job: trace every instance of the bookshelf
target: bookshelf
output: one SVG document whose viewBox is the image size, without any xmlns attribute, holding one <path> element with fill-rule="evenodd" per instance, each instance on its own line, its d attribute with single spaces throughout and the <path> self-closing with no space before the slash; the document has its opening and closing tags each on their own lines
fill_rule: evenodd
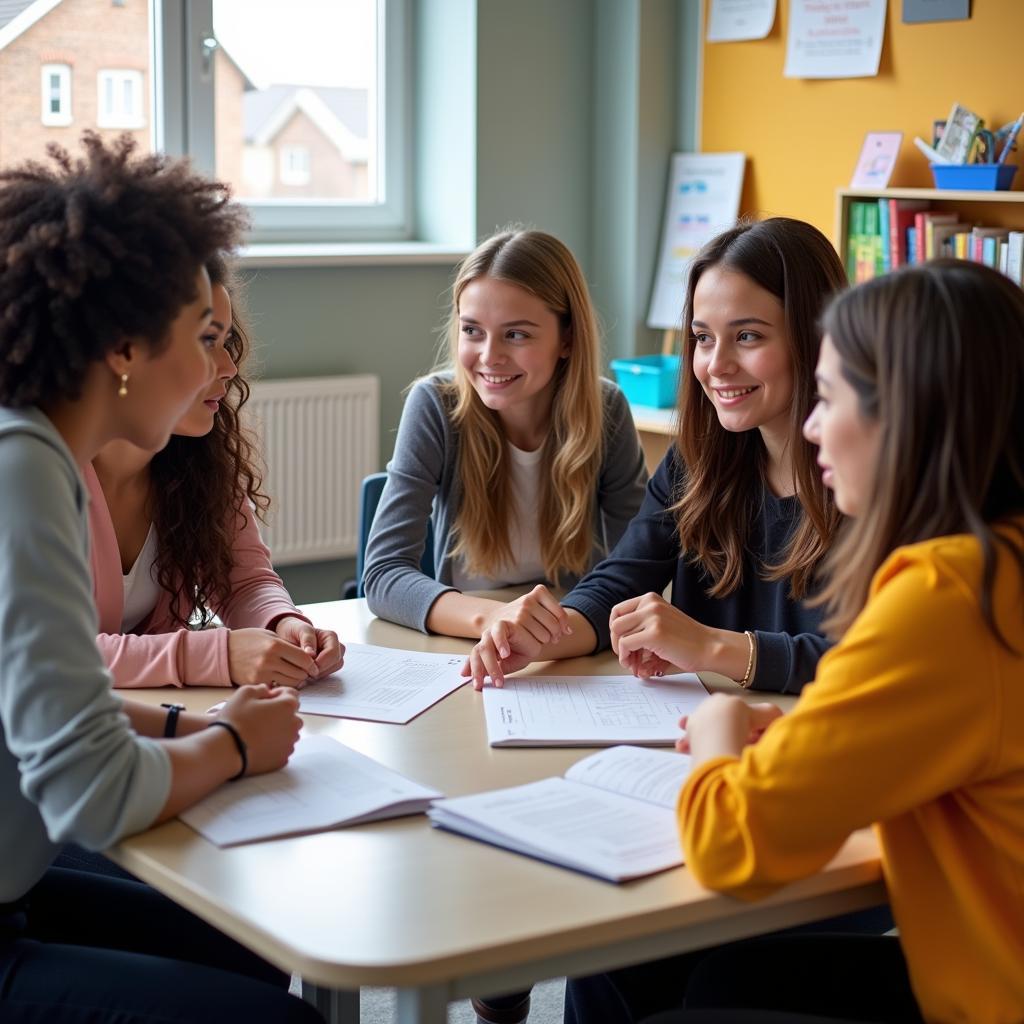
<svg viewBox="0 0 1024 1024">
<path fill-rule="evenodd" d="M 960 190 L 925 188 L 906 188 L 870 189 L 840 188 L 836 191 L 835 232 L 834 243 L 845 265 L 850 225 L 850 209 L 853 202 L 860 200 L 903 199 L 928 201 L 936 212 L 956 212 L 966 221 L 1017 230 L 1024 230 L 1024 191 L 1008 190 L 1004 191 Z"/>
</svg>

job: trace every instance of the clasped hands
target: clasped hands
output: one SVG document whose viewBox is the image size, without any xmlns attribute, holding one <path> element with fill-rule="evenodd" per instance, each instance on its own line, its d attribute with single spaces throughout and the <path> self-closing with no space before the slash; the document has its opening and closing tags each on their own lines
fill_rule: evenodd
<svg viewBox="0 0 1024 1024">
<path fill-rule="evenodd" d="M 612 608 L 609 621 L 612 647 L 622 665 L 639 679 L 651 678 L 672 670 L 694 671 L 711 667 L 709 660 L 713 632 L 653 592 L 624 601 Z M 504 684 L 504 677 L 543 657 L 546 643 L 556 645 L 573 631 L 568 614 L 546 587 L 539 584 L 526 595 L 498 609 L 483 629 L 480 641 L 475 645 L 462 669 L 462 675 L 471 677 L 475 689 L 480 690 L 488 676 L 498 688 Z"/>
<path fill-rule="evenodd" d="M 303 619 L 293 615 L 286 615 L 276 621 L 273 629 L 244 628 L 230 630 L 228 636 L 228 658 L 230 679 L 235 685 L 262 684 L 300 688 L 310 679 L 321 678 L 342 667 L 344 648 L 334 631 L 315 628 Z"/>
</svg>

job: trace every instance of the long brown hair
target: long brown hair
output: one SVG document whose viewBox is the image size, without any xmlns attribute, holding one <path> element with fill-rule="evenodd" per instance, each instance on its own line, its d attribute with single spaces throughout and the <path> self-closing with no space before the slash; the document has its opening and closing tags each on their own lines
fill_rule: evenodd
<svg viewBox="0 0 1024 1024">
<path fill-rule="evenodd" d="M 562 572 L 580 575 L 590 566 L 593 541 L 593 501 L 603 453 L 603 410 L 599 372 L 599 335 L 596 317 L 583 274 L 569 249 L 555 237 L 540 231 L 509 229 L 487 239 L 459 265 L 452 291 L 452 304 L 446 328 L 447 362 L 454 366 L 454 380 L 447 393 L 452 420 L 459 433 L 458 473 L 463 497 L 454 523 L 454 555 L 463 557 L 470 573 L 493 576 L 511 562 L 509 472 L 505 436 L 498 416 L 483 404 L 457 357 L 459 334 L 459 299 L 466 286 L 475 279 L 489 277 L 512 283 L 538 297 L 557 317 L 571 351 L 556 367 L 550 430 L 543 447 L 538 522 L 545 573 L 555 583 Z"/>
<path fill-rule="evenodd" d="M 896 547 L 942 536 L 969 533 L 977 538 L 983 554 L 981 605 L 986 624 L 1004 646 L 1009 646 L 994 619 L 992 599 L 999 545 L 1012 553 L 1024 579 L 1024 530 L 1019 519 L 1024 513 L 1024 292 L 999 272 L 967 261 L 936 260 L 876 279 L 834 300 L 823 317 L 824 328 L 840 358 L 842 375 L 857 392 L 860 414 L 881 424 L 881 447 L 864 514 L 849 522 L 826 563 L 828 582 L 818 600 L 828 605 L 827 629 L 836 636 L 846 630 L 865 604 L 873 574 Z M 1011 541 L 1013 527 L 1021 541 Z"/>
<path fill-rule="evenodd" d="M 157 580 L 161 587 L 172 595 L 171 614 L 183 626 L 193 620 L 204 626 L 212 619 L 215 608 L 229 600 L 236 532 L 243 521 L 245 502 L 251 502 L 261 518 L 270 504 L 268 496 L 261 492 L 262 476 L 252 437 L 240 423 L 239 412 L 251 393 L 242 368 L 251 345 L 241 304 L 241 287 L 232 267 L 219 255 L 206 262 L 212 286 L 224 286 L 231 300 L 232 318 L 225 347 L 239 371 L 229 382 L 211 431 L 203 437 L 172 436 L 168 445 L 154 457 L 150 465 L 152 518 L 158 535 Z"/>
<path fill-rule="evenodd" d="M 814 368 L 820 341 L 817 320 L 827 299 L 846 285 L 843 267 L 830 243 L 816 228 L 804 222 L 787 218 L 772 218 L 761 222 L 740 224 L 711 240 L 691 263 L 684 309 L 684 365 L 692 368 L 696 342 L 692 328 L 694 291 L 703 272 L 717 266 L 739 272 L 779 299 L 784 310 L 793 381 L 789 439 L 796 492 L 802 508 L 802 517 L 779 564 L 762 568 L 769 581 L 789 578 L 794 598 L 805 595 L 817 565 L 831 543 L 840 517 L 817 471 L 813 447 L 802 437 L 802 426 L 813 404 Z M 743 556 L 750 524 L 758 514 L 767 468 L 767 453 L 758 429 L 733 434 L 720 426 L 714 407 L 692 372 L 684 372 L 680 387 L 679 429 L 674 444 L 685 468 L 685 485 L 672 510 L 676 520 L 682 551 L 712 577 L 709 595 L 719 597 L 736 591 L 743 583 Z"/>
</svg>

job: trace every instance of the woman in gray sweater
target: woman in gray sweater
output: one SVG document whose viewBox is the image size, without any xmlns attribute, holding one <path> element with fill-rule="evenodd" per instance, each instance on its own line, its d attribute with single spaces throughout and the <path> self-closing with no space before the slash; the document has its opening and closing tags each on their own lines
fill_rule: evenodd
<svg viewBox="0 0 1024 1024">
<path fill-rule="evenodd" d="M 640 445 L 625 398 L 615 384 L 599 377 L 599 339 L 595 314 L 582 273 L 570 251 L 554 237 L 539 231 L 509 230 L 489 238 L 461 264 L 456 275 L 447 332 L 449 370 L 416 382 L 407 400 L 385 486 L 367 547 L 364 584 L 369 606 L 378 616 L 425 631 L 473 638 L 508 614 L 508 604 L 463 593 L 531 583 L 568 587 L 609 552 L 641 504 L 646 477 Z M 528 615 L 514 620 L 542 641 L 551 639 L 557 603 L 542 586 Z M 433 524 L 434 577 L 424 574 L 420 566 L 430 520 Z"/>
<path fill-rule="evenodd" d="M 193 176 L 185 165 L 154 156 L 135 159 L 127 136 L 109 148 L 88 133 L 82 160 L 55 150 L 55 169 L 32 163 L 0 174 L 0 457 L 0 864 L 0 1019 L 18 1020 L 316 1021 L 320 1016 L 287 994 L 287 977 L 139 883 L 49 867 L 62 843 L 75 842 L 95 851 L 173 816 L 231 778 L 278 768 L 288 761 L 300 728 L 294 692 L 252 686 L 238 691 L 216 719 L 122 702 L 116 695 L 95 643 L 97 628 L 88 560 L 87 494 L 80 469 L 108 442 L 120 438 L 154 451 L 165 445 L 175 422 L 211 381 L 215 367 L 203 341 L 212 311 L 206 260 L 236 242 L 242 219 L 220 185 Z"/>
</svg>

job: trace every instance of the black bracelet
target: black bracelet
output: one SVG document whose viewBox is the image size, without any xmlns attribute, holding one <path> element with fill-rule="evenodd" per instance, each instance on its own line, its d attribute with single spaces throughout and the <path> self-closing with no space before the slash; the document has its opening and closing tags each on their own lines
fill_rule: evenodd
<svg viewBox="0 0 1024 1024">
<path fill-rule="evenodd" d="M 233 739 L 241 760 L 241 770 L 235 775 L 230 777 L 228 781 L 235 781 L 241 778 L 246 774 L 248 766 L 247 747 L 236 727 L 226 721 L 218 719 L 210 723 L 210 727 L 220 726 L 229 732 Z"/>
<path fill-rule="evenodd" d="M 169 703 L 162 703 L 160 706 L 168 710 L 163 735 L 164 738 L 171 738 L 176 736 L 178 719 L 180 712 L 186 710 L 185 706 L 181 704 Z"/>
</svg>

